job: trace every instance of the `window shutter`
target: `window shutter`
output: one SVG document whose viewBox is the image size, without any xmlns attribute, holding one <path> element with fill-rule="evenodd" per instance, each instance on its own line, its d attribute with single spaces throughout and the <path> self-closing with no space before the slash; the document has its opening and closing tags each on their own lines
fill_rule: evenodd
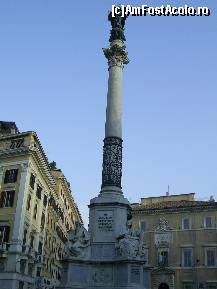
<svg viewBox="0 0 217 289">
<path fill-rule="evenodd" d="M 13 173 L 13 181 L 16 182 L 17 180 L 18 173 L 18 169 L 15 169 Z"/>
<path fill-rule="evenodd" d="M 5 174 L 4 183 L 8 183 L 9 175 L 9 170 L 6 170 Z"/>
<path fill-rule="evenodd" d="M 9 241 L 10 227 L 8 226 L 3 227 L 5 228 L 4 231 L 4 235 L 3 242 L 8 243 Z"/>
<path fill-rule="evenodd" d="M 8 196 L 7 196 L 9 200 L 9 206 L 12 207 L 13 207 L 14 197 L 15 193 L 14 189 L 13 191 L 9 191 L 7 192 Z"/>
<path fill-rule="evenodd" d="M 0 201 L 0 207 L 3 207 L 5 195 L 5 191 L 3 191 L 1 192 Z"/>
</svg>

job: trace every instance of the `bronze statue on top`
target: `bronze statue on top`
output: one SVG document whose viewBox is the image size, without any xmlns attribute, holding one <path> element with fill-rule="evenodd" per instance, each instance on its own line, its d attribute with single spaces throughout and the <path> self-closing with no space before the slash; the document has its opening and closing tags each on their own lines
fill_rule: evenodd
<svg viewBox="0 0 217 289">
<path fill-rule="evenodd" d="M 124 33 L 124 28 L 126 19 L 128 16 L 129 15 L 125 15 L 123 18 L 121 15 L 117 15 L 116 13 L 115 17 L 112 17 L 112 12 L 109 12 L 108 19 L 111 23 L 112 28 L 110 37 L 109 41 L 111 42 L 115 40 L 119 40 L 126 41 L 126 39 Z"/>
</svg>

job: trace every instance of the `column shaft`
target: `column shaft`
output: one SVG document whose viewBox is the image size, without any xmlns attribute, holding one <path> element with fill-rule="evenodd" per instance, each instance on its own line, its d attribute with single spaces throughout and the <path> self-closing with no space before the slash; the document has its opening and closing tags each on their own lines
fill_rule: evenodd
<svg viewBox="0 0 217 289">
<path fill-rule="evenodd" d="M 110 47 L 104 50 L 104 54 L 108 60 L 109 70 L 107 101 L 106 115 L 105 134 L 104 144 L 103 151 L 103 162 L 102 181 L 101 192 L 106 192 L 115 191 L 122 194 L 121 188 L 122 168 L 122 77 L 124 64 L 126 64 L 129 62 L 123 41 L 121 40 L 116 40 L 112 42 Z"/>
<path fill-rule="evenodd" d="M 111 66 L 109 70 L 108 90 L 107 99 L 106 119 L 105 130 L 105 138 L 108 137 L 117 137 L 122 138 L 122 119 L 121 121 L 122 113 L 122 67 L 118 66 Z"/>
</svg>

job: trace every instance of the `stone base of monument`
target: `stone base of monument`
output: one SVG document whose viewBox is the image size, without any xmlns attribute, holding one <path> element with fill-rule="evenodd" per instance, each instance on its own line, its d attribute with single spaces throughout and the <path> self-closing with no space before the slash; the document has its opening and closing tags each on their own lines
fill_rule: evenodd
<svg viewBox="0 0 217 289">
<path fill-rule="evenodd" d="M 104 192 L 90 201 L 90 221 L 89 230 L 87 231 L 82 224 L 77 223 L 75 229 L 69 233 L 68 240 L 66 247 L 67 257 L 63 261 L 63 267 L 61 281 L 61 285 L 56 289 L 74 289 L 76 288 L 83 289 L 151 289 L 150 282 L 150 268 L 147 266 L 148 262 L 148 248 L 144 242 L 143 233 L 144 232 L 133 230 L 132 225 L 132 217 L 129 203 L 122 194 L 110 192 L 108 194 Z"/>
<path fill-rule="evenodd" d="M 61 286 L 56 289 L 73 289 L 77 288 L 82 289 L 124 289 L 150 289 L 150 270 L 146 265 L 145 267 L 144 261 L 122 260 L 118 260 L 110 262 L 108 261 L 103 262 L 101 261 L 80 261 L 65 259 L 64 262 L 63 272 Z"/>
</svg>

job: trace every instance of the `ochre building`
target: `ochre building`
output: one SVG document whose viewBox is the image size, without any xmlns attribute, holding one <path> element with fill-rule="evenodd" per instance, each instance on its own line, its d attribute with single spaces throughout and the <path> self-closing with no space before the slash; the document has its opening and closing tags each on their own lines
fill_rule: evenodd
<svg viewBox="0 0 217 289">
<path fill-rule="evenodd" d="M 82 222 L 81 216 L 72 196 L 70 186 L 61 171 L 56 169 L 55 163 L 49 164 L 45 154 L 36 133 L 31 131 L 20 133 L 14 122 L 0 122 L 0 289 L 33 289 L 40 288 L 44 289 L 53 288 L 59 284 L 62 266 L 61 261 L 65 254 L 65 244 L 67 240 L 67 232 L 75 227 L 76 222 Z"/>
<path fill-rule="evenodd" d="M 158 197 L 142 198 L 140 204 L 132 204 L 133 226 L 139 230 L 142 230 L 147 250 L 147 264 L 151 270 L 151 289 L 217 289 L 217 202 L 211 197 L 209 201 L 196 201 L 193 193 L 191 194 L 169 195 Z"/>
</svg>

